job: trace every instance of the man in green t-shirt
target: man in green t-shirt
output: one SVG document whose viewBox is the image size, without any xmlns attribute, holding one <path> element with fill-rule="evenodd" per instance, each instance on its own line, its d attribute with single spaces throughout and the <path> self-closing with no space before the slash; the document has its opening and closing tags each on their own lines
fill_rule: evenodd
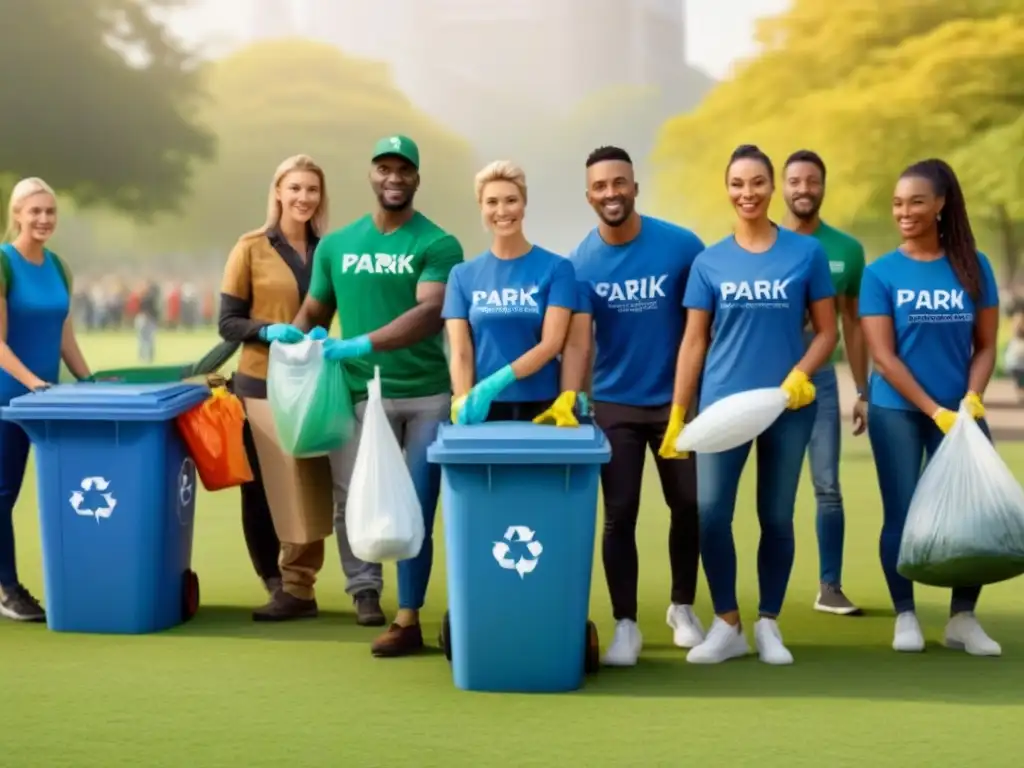
<svg viewBox="0 0 1024 768">
<path fill-rule="evenodd" d="M 858 316 L 860 283 L 865 263 L 864 249 L 856 239 L 824 223 L 819 216 L 825 192 L 826 169 L 822 159 L 814 152 L 802 150 L 790 156 L 785 164 L 783 192 L 788 211 L 784 224 L 787 228 L 817 238 L 828 257 L 833 282 L 836 290 L 836 310 L 841 322 L 846 355 L 855 382 L 858 398 L 853 409 L 854 435 L 865 432 L 867 414 L 866 397 L 868 355 Z M 819 550 L 820 585 L 814 608 L 819 611 L 840 615 L 855 615 L 861 612 L 844 594 L 841 582 L 845 527 L 845 518 L 839 475 L 842 423 L 835 367 L 830 363 L 820 368 L 813 378 L 818 408 L 808 453 L 817 506 L 816 524 Z"/>
<path fill-rule="evenodd" d="M 362 562 L 350 551 L 345 525 L 345 506 L 365 408 L 367 385 L 379 366 L 385 408 L 402 448 L 423 509 L 426 537 L 419 556 L 397 563 L 399 611 L 389 629 L 374 641 L 371 651 L 378 656 L 401 656 L 424 648 L 419 619 L 432 567 L 432 533 L 440 486 L 440 468 L 427 462 L 426 450 L 434 440 L 440 423 L 450 416 L 451 387 L 444 345 L 441 313 L 447 279 L 452 268 L 464 259 L 460 242 L 413 208 L 413 200 L 420 183 L 420 157 L 417 145 L 405 135 L 381 139 L 373 150 L 369 179 L 378 203 L 377 210 L 322 238 L 316 250 L 308 295 L 293 324 L 306 333 L 316 326 L 328 328 L 337 311 L 342 337 L 325 341 L 325 357 L 345 361 L 346 377 L 356 405 L 356 431 L 351 440 L 330 457 L 335 489 L 335 528 L 348 593 L 353 596 L 360 625 L 383 625 L 386 620 L 378 602 L 383 583 L 381 565 Z"/>
</svg>

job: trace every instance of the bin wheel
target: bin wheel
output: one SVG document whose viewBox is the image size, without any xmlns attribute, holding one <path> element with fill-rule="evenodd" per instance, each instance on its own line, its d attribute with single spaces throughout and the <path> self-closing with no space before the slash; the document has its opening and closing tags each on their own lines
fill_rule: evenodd
<svg viewBox="0 0 1024 768">
<path fill-rule="evenodd" d="M 600 653 L 598 633 L 596 626 L 593 622 L 588 620 L 586 626 L 586 632 L 584 664 L 584 670 L 585 674 L 594 674 L 599 671 L 600 661 Z"/>
<path fill-rule="evenodd" d="M 195 616 L 198 611 L 200 602 L 200 589 L 198 577 L 195 572 L 191 570 L 187 570 L 184 575 L 184 585 L 182 603 L 182 618 L 183 622 L 187 622 Z"/>
<path fill-rule="evenodd" d="M 443 617 L 441 630 L 439 636 L 439 645 L 447 660 L 451 663 L 452 657 L 450 639 L 451 635 L 449 613 L 446 611 Z"/>
</svg>

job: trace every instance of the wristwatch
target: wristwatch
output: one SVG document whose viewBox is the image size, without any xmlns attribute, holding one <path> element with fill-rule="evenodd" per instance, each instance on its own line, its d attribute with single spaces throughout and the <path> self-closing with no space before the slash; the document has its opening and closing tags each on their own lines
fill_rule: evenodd
<svg viewBox="0 0 1024 768">
<path fill-rule="evenodd" d="M 866 401 L 866 398 L 865 393 L 862 389 L 858 388 L 857 390 L 857 394 L 858 400 L 862 401 Z"/>
</svg>

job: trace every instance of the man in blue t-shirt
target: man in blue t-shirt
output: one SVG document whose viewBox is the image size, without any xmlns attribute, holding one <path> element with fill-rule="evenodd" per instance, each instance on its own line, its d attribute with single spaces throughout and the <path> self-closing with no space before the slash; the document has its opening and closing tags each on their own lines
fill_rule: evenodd
<svg viewBox="0 0 1024 768">
<path fill-rule="evenodd" d="M 691 264 L 705 246 L 693 232 L 634 210 L 638 188 L 630 155 L 618 147 L 600 147 L 587 158 L 587 198 L 600 221 L 570 255 L 579 281 L 589 285 L 595 341 L 592 388 L 596 421 L 612 445 L 612 461 L 601 469 L 605 516 L 603 559 L 617 629 L 603 661 L 610 666 L 635 665 L 643 644 L 637 624 L 638 561 L 635 532 L 638 519 L 645 455 L 649 449 L 654 455 L 665 499 L 671 511 L 669 542 L 672 588 L 667 617 L 677 647 L 692 648 L 703 640 L 703 629 L 693 611 L 699 558 L 695 460 L 669 461 L 656 456 L 670 418 L 676 355 L 683 334 L 685 315 L 682 302 Z"/>
</svg>

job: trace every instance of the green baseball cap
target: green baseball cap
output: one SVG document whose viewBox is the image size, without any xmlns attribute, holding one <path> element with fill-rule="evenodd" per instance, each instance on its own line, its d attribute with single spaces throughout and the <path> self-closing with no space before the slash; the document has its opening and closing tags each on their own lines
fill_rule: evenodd
<svg viewBox="0 0 1024 768">
<path fill-rule="evenodd" d="M 417 168 L 419 168 L 420 162 L 419 150 L 417 144 L 411 139 L 402 135 L 387 136 L 377 141 L 374 147 L 372 159 L 375 160 L 384 156 L 395 156 L 403 158 Z"/>
</svg>

